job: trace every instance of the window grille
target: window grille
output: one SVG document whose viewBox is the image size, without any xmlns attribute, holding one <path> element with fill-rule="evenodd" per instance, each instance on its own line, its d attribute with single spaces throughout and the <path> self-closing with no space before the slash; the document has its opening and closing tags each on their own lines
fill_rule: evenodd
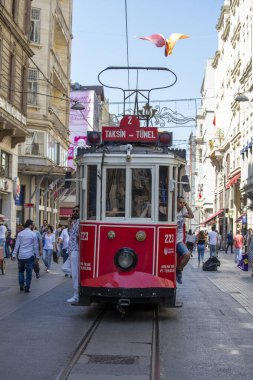
<svg viewBox="0 0 253 380">
<path fill-rule="evenodd" d="M 36 69 L 29 69 L 28 72 L 28 95 L 27 100 L 28 104 L 33 105 L 37 105 L 38 95 L 38 70 Z"/>
<path fill-rule="evenodd" d="M 40 25 L 41 13 L 41 9 L 36 8 L 32 8 L 31 11 L 31 26 L 30 37 L 30 41 L 36 43 L 40 43 Z"/>
</svg>

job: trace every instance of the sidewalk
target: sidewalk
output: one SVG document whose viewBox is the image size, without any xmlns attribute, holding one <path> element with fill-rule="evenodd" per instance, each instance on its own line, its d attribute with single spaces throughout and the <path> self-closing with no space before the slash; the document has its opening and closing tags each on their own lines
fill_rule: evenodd
<svg viewBox="0 0 253 380">
<path fill-rule="evenodd" d="M 61 270 L 62 264 L 62 260 L 60 259 L 58 264 L 52 263 L 52 269 L 50 273 L 44 272 L 44 264 L 40 258 L 40 278 L 36 280 L 34 270 L 31 286 L 31 293 L 27 294 L 19 291 L 18 276 L 18 266 L 17 261 L 13 261 L 10 259 L 5 259 L 6 263 L 6 271 L 5 275 L 0 274 L 0 302 L 1 306 L 0 311 L 0 320 L 6 316 L 10 313 L 13 312 L 23 306 L 25 302 L 30 302 L 49 291 L 55 287 L 67 281 L 69 282 L 70 296 L 72 292 L 72 283 L 69 277 L 66 278 Z"/>
<path fill-rule="evenodd" d="M 219 251 L 218 258 L 222 264 L 218 268 L 217 272 L 203 272 L 202 267 L 203 266 L 198 267 L 197 253 L 193 251 L 193 257 L 190 261 L 190 265 L 194 268 L 198 269 L 204 273 L 212 283 L 223 292 L 227 293 L 233 298 L 249 313 L 253 316 L 253 278 L 251 275 L 251 268 L 249 268 L 249 271 L 243 271 L 237 267 L 237 265 L 234 261 L 234 255 L 229 252 L 227 254 L 223 251 Z M 206 261 L 209 257 L 209 253 L 210 252 L 206 251 L 204 261 Z"/>
</svg>

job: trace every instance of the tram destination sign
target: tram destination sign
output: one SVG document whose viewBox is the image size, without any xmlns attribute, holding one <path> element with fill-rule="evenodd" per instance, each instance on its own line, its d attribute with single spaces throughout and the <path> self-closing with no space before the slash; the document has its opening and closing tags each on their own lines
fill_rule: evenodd
<svg viewBox="0 0 253 380">
<path fill-rule="evenodd" d="M 158 139 L 158 129 L 155 127 L 139 127 L 129 126 L 125 127 L 121 126 L 117 127 L 113 126 L 103 126 L 102 129 L 102 141 L 118 141 L 131 142 L 135 141 L 144 142 L 156 142 Z"/>
</svg>

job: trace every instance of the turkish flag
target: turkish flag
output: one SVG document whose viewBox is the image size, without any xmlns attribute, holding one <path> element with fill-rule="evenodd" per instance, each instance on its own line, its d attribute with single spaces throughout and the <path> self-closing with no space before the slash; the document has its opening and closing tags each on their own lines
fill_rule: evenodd
<svg viewBox="0 0 253 380">
<path fill-rule="evenodd" d="M 214 115 L 213 121 L 213 125 L 216 126 L 216 116 Z"/>
</svg>

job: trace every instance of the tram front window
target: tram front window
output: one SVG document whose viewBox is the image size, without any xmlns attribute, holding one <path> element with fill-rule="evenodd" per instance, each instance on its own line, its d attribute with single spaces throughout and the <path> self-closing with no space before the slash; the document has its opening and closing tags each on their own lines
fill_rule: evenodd
<svg viewBox="0 0 253 380">
<path fill-rule="evenodd" d="M 97 166 L 95 165 L 89 165 L 87 169 L 87 219 L 92 220 L 96 219 L 97 207 L 96 208 L 97 196 Z"/>
<path fill-rule="evenodd" d="M 169 169 L 168 167 L 160 166 L 159 169 L 159 221 L 167 221 L 168 219 L 168 191 L 169 173 Z"/>
<path fill-rule="evenodd" d="M 147 218 L 151 218 L 151 214 L 152 184 L 152 180 L 151 169 L 132 169 L 132 204 L 131 217 Z"/>
<path fill-rule="evenodd" d="M 107 169 L 106 180 L 106 217 L 125 217 L 125 199 L 126 177 L 126 173 L 125 169 Z"/>
</svg>

